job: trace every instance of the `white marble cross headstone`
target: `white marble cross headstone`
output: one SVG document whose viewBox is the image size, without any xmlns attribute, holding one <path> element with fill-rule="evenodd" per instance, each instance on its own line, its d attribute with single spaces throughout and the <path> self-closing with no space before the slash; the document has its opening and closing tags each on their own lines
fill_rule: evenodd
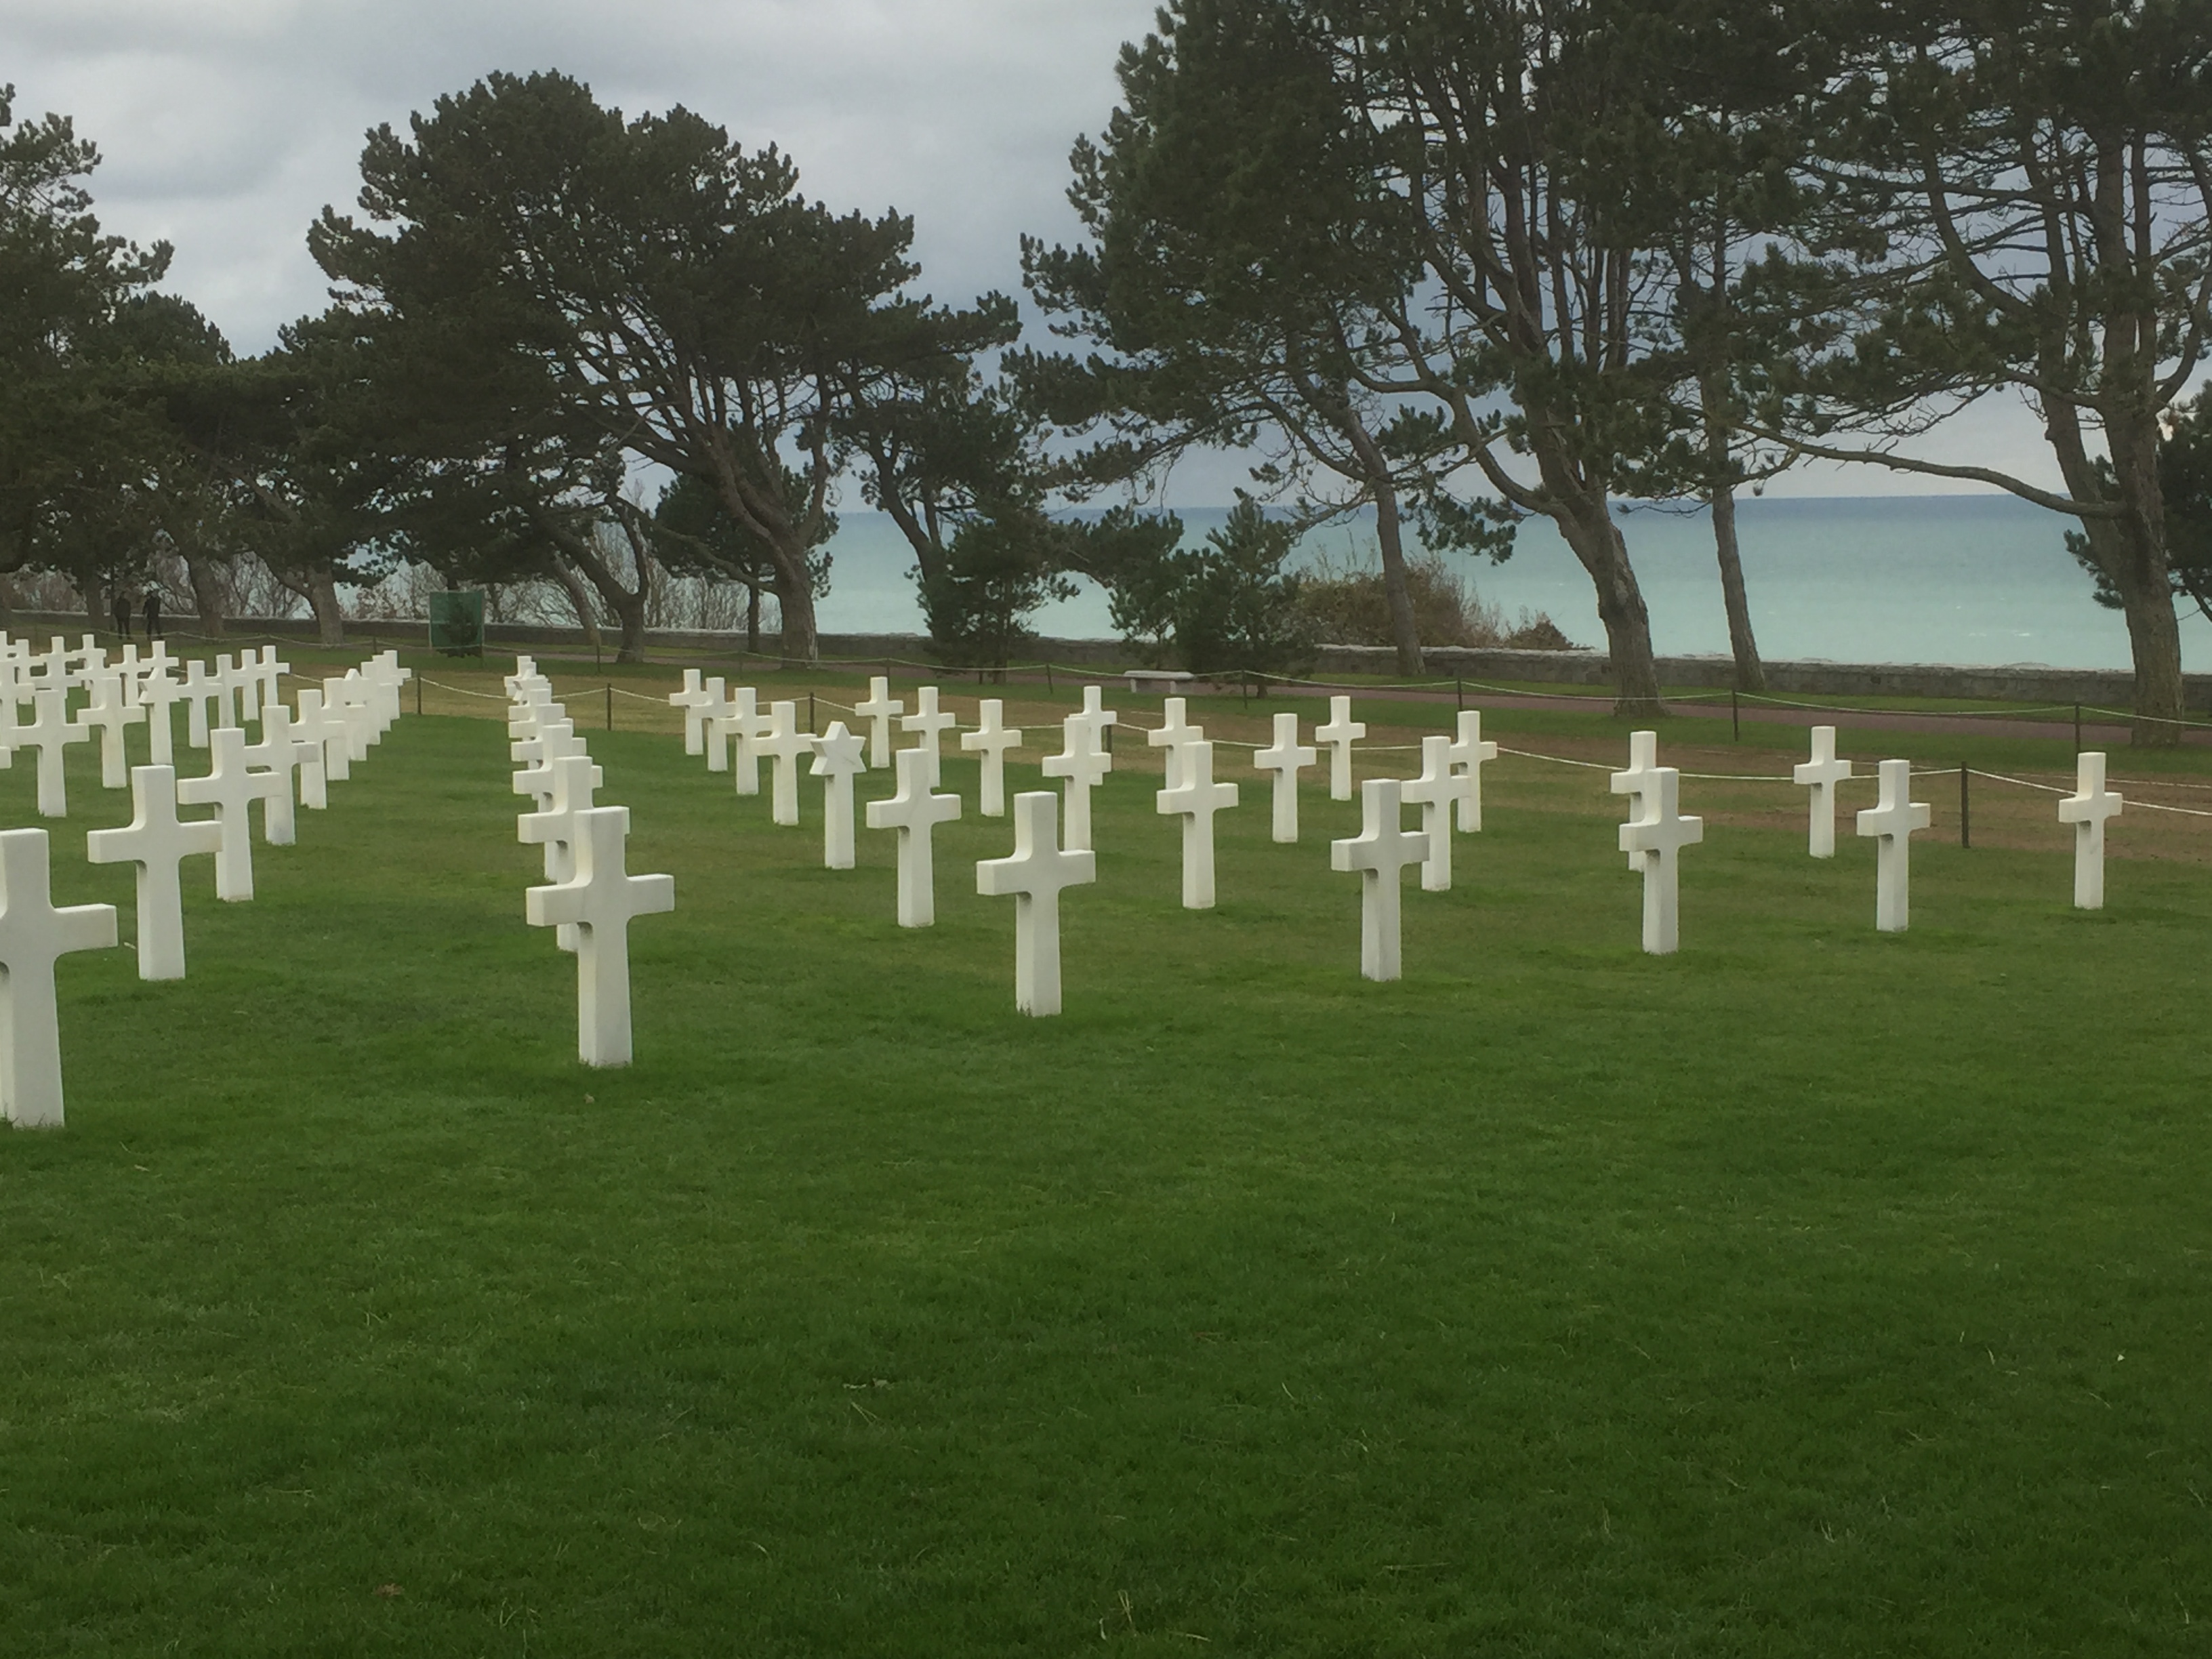
<svg viewBox="0 0 2212 1659">
<path fill-rule="evenodd" d="M 1422 773 L 1401 785 L 1401 800 L 1420 808 L 1422 832 L 1428 839 L 1428 851 L 1422 867 L 1422 886 L 1426 891 L 1448 891 L 1452 884 L 1452 809 L 1455 799 L 1463 799 L 1469 780 L 1454 771 L 1450 758 L 1452 742 L 1448 737 L 1432 734 L 1421 738 Z"/>
<path fill-rule="evenodd" d="M 1298 772 L 1318 761 L 1318 749 L 1300 745 L 1297 740 L 1298 721 L 1296 713 L 1282 712 L 1273 716 L 1273 744 L 1255 752 L 1255 769 L 1273 772 L 1273 841 L 1291 845 L 1298 840 Z"/>
<path fill-rule="evenodd" d="M 929 756 L 929 787 L 935 789 L 941 785 L 942 736 L 948 731 L 957 731 L 957 719 L 952 714 L 939 708 L 938 687 L 928 685 L 917 690 L 915 712 L 900 719 L 901 731 L 919 735 L 917 747 Z"/>
<path fill-rule="evenodd" d="M 398 664 L 396 651 L 385 651 L 369 659 L 362 665 L 362 677 L 371 684 L 373 699 L 381 726 L 387 732 L 403 713 L 400 688 L 410 673 Z M 264 648 L 262 672 L 265 702 L 276 700 L 277 675 L 289 672 L 289 665 L 274 663 L 274 647 Z"/>
<path fill-rule="evenodd" d="M 238 701 L 241 725 L 258 722 L 264 680 L 258 651 L 249 647 L 240 653 L 237 667 L 233 677 Z"/>
<path fill-rule="evenodd" d="M 210 734 L 211 770 L 203 777 L 179 779 L 175 790 L 180 805 L 215 805 L 222 838 L 216 861 L 217 897 L 229 902 L 252 900 L 254 891 L 249 809 L 253 799 L 268 800 L 286 787 L 284 780 L 272 773 L 251 771 L 246 763 L 245 732 L 236 726 L 216 728 Z"/>
<path fill-rule="evenodd" d="M 758 709 L 755 688 L 737 687 L 712 723 L 712 742 L 730 744 L 735 794 L 748 796 L 759 794 L 759 743 L 770 731 L 769 719 Z"/>
<path fill-rule="evenodd" d="M 1458 712 L 1455 739 L 1449 750 L 1453 769 L 1465 780 L 1467 786 L 1457 799 L 1457 827 L 1462 833 L 1475 833 L 1482 830 L 1482 765 L 1498 757 L 1498 746 L 1495 742 L 1484 740 L 1481 734 L 1481 712 L 1474 708 Z"/>
<path fill-rule="evenodd" d="M 206 749 L 210 726 L 210 704 L 221 702 L 222 689 L 220 680 L 210 673 L 208 665 L 203 660 L 196 659 L 185 661 L 182 695 L 188 709 L 188 744 L 194 748 Z"/>
<path fill-rule="evenodd" d="M 958 795 L 931 793 L 928 783 L 927 751 L 918 749 L 898 751 L 895 756 L 898 787 L 894 796 L 867 804 L 866 822 L 870 829 L 895 829 L 897 833 L 897 923 L 904 928 L 933 926 L 933 828 L 960 817 L 962 803 Z"/>
<path fill-rule="evenodd" d="M 550 738 L 555 747 L 574 734 L 573 723 L 566 719 L 540 722 L 531 727 L 527 735 L 514 737 L 509 744 L 511 762 L 520 766 L 540 764 L 547 757 Z"/>
<path fill-rule="evenodd" d="M 516 772 L 512 781 L 513 793 L 535 799 L 537 811 L 557 811 L 563 764 L 571 759 L 591 761 L 586 743 L 580 737 L 549 732 L 543 742 L 538 760 Z M 587 773 L 592 789 L 604 785 L 604 772 L 593 763 Z M 594 804 L 586 799 L 582 804 L 587 806 Z"/>
<path fill-rule="evenodd" d="M 1421 832 L 1402 830 L 1401 782 L 1395 779 L 1370 779 L 1361 785 L 1363 830 L 1358 837 L 1331 842 L 1332 869 L 1340 872 L 1362 872 L 1362 975 L 1370 981 L 1390 981 L 1401 977 L 1401 872 L 1406 866 L 1423 862 L 1428 849 L 1428 837 Z"/>
<path fill-rule="evenodd" d="M 735 700 L 726 694 L 724 678 L 712 676 L 704 681 L 702 690 L 706 699 L 700 710 L 702 744 L 709 773 L 725 772 L 729 769 L 729 724 L 738 709 Z"/>
<path fill-rule="evenodd" d="M 1910 922 L 1910 835 L 1930 826 L 1932 811 L 1927 804 L 1911 802 L 1911 761 L 1893 758 L 1879 763 L 1880 795 L 1877 807 L 1859 811 L 1855 817 L 1857 836 L 1878 838 L 1877 896 L 1877 930 L 1889 932 L 1905 931 Z"/>
<path fill-rule="evenodd" d="M 831 723 L 828 732 L 812 739 L 814 756 L 809 775 L 824 780 L 824 866 L 833 870 L 849 870 L 854 866 L 854 778 L 866 769 L 864 739 L 837 720 Z"/>
<path fill-rule="evenodd" d="M 2075 825 L 2075 906 L 2086 909 L 2101 909 L 2104 902 L 2104 858 L 2106 821 L 2121 814 L 2124 797 L 2106 788 L 2106 755 L 2100 751 L 2088 751 L 2077 757 L 2077 793 L 2058 802 L 2058 820 Z"/>
<path fill-rule="evenodd" d="M 539 726 L 550 721 L 568 721 L 570 717 L 564 703 L 553 702 L 549 690 L 533 688 L 531 696 L 510 706 L 507 711 L 507 725 L 511 738 L 522 738 L 532 735 Z"/>
<path fill-rule="evenodd" d="M 574 817 L 574 874 L 568 882 L 526 890 L 526 918 L 532 926 L 574 925 L 578 977 L 578 1049 L 582 1063 L 599 1068 L 628 1065 L 633 1057 L 633 1040 L 627 930 L 632 918 L 674 909 L 674 880 L 669 874 L 629 875 L 624 866 L 629 822 L 629 808 L 608 805 L 581 810 Z"/>
<path fill-rule="evenodd" d="M 1216 901 L 1213 817 L 1218 811 L 1235 807 L 1238 802 L 1239 789 L 1234 782 L 1215 782 L 1212 778 L 1212 744 L 1201 739 L 1182 744 L 1179 764 L 1171 749 L 1169 769 L 1173 783 L 1156 793 L 1156 809 L 1159 814 L 1182 817 L 1182 903 L 1185 908 L 1212 908 Z"/>
<path fill-rule="evenodd" d="M 1808 762 L 1793 766 L 1793 781 L 1810 789 L 1808 841 L 1809 856 L 1818 859 L 1833 858 L 1835 852 L 1835 785 L 1853 776 L 1852 762 L 1836 755 L 1836 728 L 1832 726 L 1814 726 L 1811 730 L 1811 757 Z"/>
<path fill-rule="evenodd" d="M 137 694 L 140 703 L 147 709 L 150 760 L 155 764 L 173 765 L 173 722 L 171 710 L 184 695 L 180 684 L 169 672 L 169 664 L 161 663 L 140 678 Z"/>
<path fill-rule="evenodd" d="M 1004 762 L 1006 750 L 1020 746 L 1024 737 L 1020 729 L 1004 726 L 1002 699 L 983 699 L 979 705 L 979 721 L 976 729 L 961 733 L 960 742 L 963 751 L 981 751 L 983 757 L 980 764 L 980 812 L 982 817 L 997 817 L 1005 816 Z"/>
<path fill-rule="evenodd" d="M 19 727 L 15 744 L 39 749 L 37 803 L 40 816 L 51 817 L 67 817 L 66 781 L 64 760 L 65 746 L 89 740 L 89 730 L 67 719 L 64 712 L 64 691 L 41 688 L 34 699 L 35 715 L 33 722 Z"/>
<path fill-rule="evenodd" d="M 754 744 L 757 752 L 772 762 L 771 790 L 771 819 L 777 825 L 795 826 L 800 822 L 798 761 L 812 754 L 812 736 L 798 727 L 793 701 L 776 701 L 770 705 L 769 732 Z"/>
<path fill-rule="evenodd" d="M 355 748 L 354 724 L 347 717 L 343 702 L 333 701 L 339 681 L 327 678 L 323 681 L 311 727 L 304 692 L 301 707 L 301 720 L 304 734 L 311 734 L 324 745 L 324 774 L 328 781 L 348 781 Z"/>
<path fill-rule="evenodd" d="M 684 721 L 685 753 L 690 756 L 702 756 L 705 748 L 703 726 L 709 698 L 701 682 L 701 672 L 695 667 L 683 670 L 683 688 L 667 696 L 669 704 L 682 710 Z"/>
<path fill-rule="evenodd" d="M 1018 793 L 1012 803 L 1016 843 L 1012 856 L 977 863 L 977 892 L 985 896 L 1014 896 L 1017 899 L 1015 971 L 1016 1003 L 1018 1012 L 1037 1017 L 1057 1015 L 1062 1008 L 1059 897 L 1064 889 L 1096 881 L 1095 854 L 1085 849 L 1063 850 L 1056 844 L 1057 800 L 1048 790 Z"/>
<path fill-rule="evenodd" d="M 1333 800 L 1350 800 L 1352 797 L 1352 744 L 1366 736 L 1366 724 L 1351 720 L 1352 698 L 1347 695 L 1330 696 L 1330 721 L 1315 730 L 1316 741 L 1330 748 L 1330 791 Z"/>
<path fill-rule="evenodd" d="M 349 733 L 350 760 L 366 760 L 369 748 L 379 742 L 383 732 L 375 708 L 373 687 L 356 669 L 334 680 L 325 679 L 325 708 L 342 716 Z"/>
<path fill-rule="evenodd" d="M 1169 789 L 1176 787 L 1183 776 L 1180 764 L 1189 746 L 1205 738 L 1202 728 L 1186 722 L 1186 700 L 1179 696 L 1163 699 L 1163 725 L 1146 732 L 1147 745 L 1167 749 L 1164 764 L 1164 783 Z"/>
<path fill-rule="evenodd" d="M 91 702 L 76 716 L 79 725 L 100 731 L 103 787 L 120 790 L 128 785 L 128 763 L 125 745 L 125 728 L 146 721 L 146 710 L 128 699 L 120 673 L 106 667 L 91 674 Z"/>
<path fill-rule="evenodd" d="M 1658 768 L 1656 759 L 1656 732 L 1653 731 L 1632 732 L 1630 764 L 1626 769 L 1609 775 L 1610 792 L 1627 797 L 1627 818 L 1632 822 L 1645 815 L 1645 794 L 1652 787 Z M 1626 860 L 1629 869 L 1639 869 L 1639 856 L 1632 853 Z"/>
<path fill-rule="evenodd" d="M 561 756 L 546 763 L 550 782 L 542 810 L 518 815 L 518 839 L 522 844 L 542 844 L 544 873 L 547 883 L 560 884 L 574 879 L 578 815 L 594 807 L 593 793 L 604 781 L 601 770 L 583 753 Z M 568 952 L 575 950 L 579 932 L 576 923 L 562 923 L 556 926 L 556 947 Z"/>
<path fill-rule="evenodd" d="M 211 723 L 216 726 L 240 726 L 237 695 L 240 686 L 239 669 L 231 653 L 221 653 L 216 657 L 212 683 L 216 694 L 217 718 Z"/>
<path fill-rule="evenodd" d="M 890 697 L 888 677 L 878 676 L 871 678 L 869 696 L 854 707 L 855 717 L 870 722 L 870 765 L 878 769 L 890 765 L 892 750 L 890 725 L 891 718 L 903 713 L 904 701 Z"/>
<path fill-rule="evenodd" d="M 346 775 L 343 724 L 330 720 L 323 708 L 320 690 L 303 688 L 299 693 L 293 729 L 295 740 L 312 746 L 312 752 L 303 752 L 299 779 L 299 805 L 313 811 L 327 808 L 327 781 L 333 775 L 343 780 Z M 332 772 L 331 753 L 334 746 L 337 756 L 336 773 Z"/>
<path fill-rule="evenodd" d="M 59 636 L 54 636 L 47 652 L 34 656 L 30 659 L 37 672 L 36 685 L 40 689 L 52 689 L 66 692 L 75 683 L 69 671 L 70 651 L 64 640 Z"/>
<path fill-rule="evenodd" d="M 1093 727 L 1080 714 L 1067 715 L 1063 721 L 1063 750 L 1060 755 L 1044 757 L 1042 768 L 1044 776 L 1063 778 L 1066 805 L 1066 845 L 1070 850 L 1091 850 L 1091 793 L 1111 769 L 1111 756 L 1097 746 Z"/>
<path fill-rule="evenodd" d="M 1118 714 L 1103 707 L 1103 687 L 1094 683 L 1083 687 L 1083 703 L 1079 712 L 1070 717 L 1081 722 L 1088 731 L 1090 748 L 1111 755 L 1105 734 L 1108 729 L 1118 724 Z"/>
<path fill-rule="evenodd" d="M 515 672 L 504 678 L 503 685 L 511 694 L 516 692 L 520 685 L 526 682 L 534 682 L 538 679 L 534 658 L 529 655 L 517 654 Z"/>
<path fill-rule="evenodd" d="M 113 947 L 118 942 L 117 912 L 112 904 L 53 907 L 51 896 L 48 836 L 43 829 L 0 830 L 0 1116 L 25 1128 L 60 1127 L 64 1116 L 54 965 L 64 953 Z"/>
<path fill-rule="evenodd" d="M 279 659 L 276 645 L 263 647 L 257 670 L 257 695 L 260 708 L 282 702 L 282 679 L 292 672 L 289 663 Z M 389 706 L 386 714 L 387 724 L 398 714 L 397 678 L 389 681 Z M 397 667 L 396 653 L 389 653 L 378 659 L 391 674 L 403 677 L 409 672 Z"/>
<path fill-rule="evenodd" d="M 1653 768 L 1638 797 L 1642 812 L 1619 829 L 1619 846 L 1643 876 L 1643 949 L 1650 954 L 1670 954 L 1679 948 L 1679 851 L 1682 847 L 1703 842 L 1703 819 L 1681 815 L 1679 810 L 1679 773 L 1676 768 Z"/>
<path fill-rule="evenodd" d="M 223 831 L 216 820 L 183 821 L 176 816 L 176 777 L 172 766 L 135 766 L 131 772 L 135 817 L 127 827 L 91 831 L 87 836 L 87 860 L 92 864 L 132 863 L 137 866 L 137 916 L 138 974 L 143 981 L 183 979 L 185 963 L 179 865 L 184 857 L 219 853 Z"/>
<path fill-rule="evenodd" d="M 249 767 L 275 775 L 281 787 L 264 799 L 264 841 L 275 847 L 296 845 L 296 817 L 295 810 L 295 775 L 302 763 L 303 752 L 319 752 L 319 745 L 302 742 L 294 730 L 290 711 L 280 700 L 271 699 L 260 710 L 260 741 L 245 747 L 244 756 Z"/>
</svg>

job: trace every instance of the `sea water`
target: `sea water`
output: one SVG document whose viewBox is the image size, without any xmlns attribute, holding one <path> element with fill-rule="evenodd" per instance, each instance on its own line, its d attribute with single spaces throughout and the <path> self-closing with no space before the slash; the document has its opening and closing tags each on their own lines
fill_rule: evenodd
<svg viewBox="0 0 2212 1659">
<path fill-rule="evenodd" d="M 2063 545 L 2069 521 L 2009 495 L 1743 499 L 1739 508 L 1739 538 L 1754 629 L 1765 658 L 1880 663 L 2037 664 L 2081 668 L 2126 668 L 2130 659 L 2123 618 L 2094 602 L 2093 583 Z M 1729 646 L 1707 514 L 1642 506 L 1626 508 L 1619 520 L 1650 613 L 1655 647 L 1662 654 L 1727 653 Z M 824 632 L 922 632 L 908 546 L 884 514 L 843 514 L 833 552 L 832 587 L 818 614 Z M 1547 614 L 1577 643 L 1603 645 L 1589 579 L 1546 520 L 1522 525 L 1512 556 L 1501 564 L 1450 554 L 1447 560 L 1513 623 L 1523 611 Z M 1030 623 L 1040 635 L 1074 638 L 1113 637 L 1105 592 L 1088 581 L 1074 599 L 1046 605 Z M 1313 532 L 1301 550 L 1308 557 L 1372 558 L 1371 519 Z M 2187 605 L 2181 611 L 2185 665 L 2212 672 L 2212 623 Z M 1178 509 L 1191 544 L 1224 521 L 1225 509 Z"/>
</svg>

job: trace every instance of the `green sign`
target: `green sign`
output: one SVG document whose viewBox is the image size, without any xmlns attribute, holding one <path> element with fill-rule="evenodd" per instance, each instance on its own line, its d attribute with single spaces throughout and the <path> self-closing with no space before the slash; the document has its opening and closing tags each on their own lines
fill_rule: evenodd
<svg viewBox="0 0 2212 1659">
<path fill-rule="evenodd" d="M 483 654 L 485 594 L 480 590 L 435 592 L 428 596 L 429 644 L 432 649 L 448 654 L 480 656 Z"/>
</svg>

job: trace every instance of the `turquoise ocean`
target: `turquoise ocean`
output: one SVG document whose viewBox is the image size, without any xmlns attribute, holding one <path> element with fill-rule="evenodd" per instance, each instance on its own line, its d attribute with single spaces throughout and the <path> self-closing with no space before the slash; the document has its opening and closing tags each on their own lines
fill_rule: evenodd
<svg viewBox="0 0 2212 1659">
<path fill-rule="evenodd" d="M 1740 539 L 1755 630 L 1764 657 L 1875 663 L 2042 664 L 2054 666 L 2125 669 L 2130 659 L 2122 618 L 2094 603 L 2091 582 L 2064 549 L 2065 520 L 2008 495 L 1747 499 L 1740 505 Z M 1642 506 L 1626 510 L 1621 526 L 1650 611 L 1656 647 L 1664 654 L 1726 653 L 1729 641 L 1706 515 Z M 848 513 L 832 544 L 832 588 L 819 613 L 824 632 L 911 633 L 923 629 L 906 544 L 883 514 Z M 1544 521 L 1522 524 L 1513 555 L 1503 563 L 1447 556 L 1510 621 L 1524 610 L 1547 613 L 1577 643 L 1602 645 L 1590 584 L 1571 552 Z M 1046 607 L 1034 623 L 1042 635 L 1073 638 L 1112 638 L 1105 594 L 1089 584 L 1075 599 Z M 1356 521 L 1313 532 L 1303 550 L 1310 556 L 1372 556 L 1372 526 Z M 2181 615 L 2185 666 L 2212 672 L 2212 623 L 2191 608 Z M 1193 543 L 1222 523 L 1225 509 L 1177 509 Z"/>
</svg>

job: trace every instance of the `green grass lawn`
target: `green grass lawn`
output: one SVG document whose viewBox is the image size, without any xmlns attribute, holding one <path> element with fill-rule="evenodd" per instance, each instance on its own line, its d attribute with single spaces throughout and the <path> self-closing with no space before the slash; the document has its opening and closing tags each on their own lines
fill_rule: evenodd
<svg viewBox="0 0 2212 1659">
<path fill-rule="evenodd" d="M 124 950 L 61 965 L 69 1128 L 0 1139 L 0 1655 L 1046 1655 L 1099 1650 L 1212 1655 L 2196 1653 L 2212 1642 L 2212 1059 L 2203 1012 L 2212 870 L 2181 860 L 2114 860 L 2105 914 L 2075 915 L 2062 851 L 1920 844 L 1911 933 L 1875 934 L 1871 846 L 1814 865 L 1797 828 L 1718 825 L 1683 858 L 1683 953 L 1648 959 L 1601 777 L 1566 787 L 1501 763 L 1449 896 L 1407 891 L 1404 981 L 1358 980 L 1358 881 L 1327 867 L 1357 810 L 1307 793 L 1303 846 L 1271 845 L 1262 779 L 1221 823 L 1218 910 L 1179 909 L 1176 824 L 1152 812 L 1152 777 L 1117 775 L 1097 802 L 1100 884 L 1065 897 L 1066 1015 L 1013 1013 L 1012 903 L 975 897 L 970 861 L 1009 849 L 1009 826 L 974 818 L 973 767 L 947 763 L 971 815 L 939 836 L 939 926 L 894 927 L 890 836 L 862 830 L 860 871 L 821 870 L 817 785 L 792 831 L 657 732 L 593 734 L 610 799 L 635 810 L 630 869 L 675 873 L 678 910 L 633 929 L 638 1064 L 592 1073 L 574 1063 L 574 963 L 521 919 L 538 851 L 518 845 L 501 728 L 434 715 L 403 721 L 289 849 L 257 848 L 257 902 L 218 905 L 203 860 L 188 903 L 189 981 L 144 986 Z M 54 857 L 58 902 L 131 902 L 130 871 L 82 863 L 82 831 L 128 817 L 80 749 Z M 0 823 L 33 823 L 29 756 L 0 775 Z"/>
</svg>

